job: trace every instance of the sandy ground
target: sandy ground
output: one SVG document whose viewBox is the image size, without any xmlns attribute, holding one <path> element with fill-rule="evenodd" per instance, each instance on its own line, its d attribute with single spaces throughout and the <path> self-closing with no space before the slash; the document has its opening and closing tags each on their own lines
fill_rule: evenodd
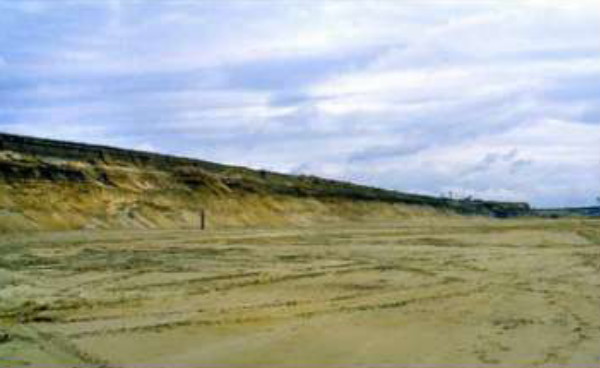
<svg viewBox="0 0 600 368">
<path fill-rule="evenodd" d="M 33 234 L 0 238 L 0 367 L 42 364 L 126 366 L 154 364 L 165 366 L 382 366 L 497 365 L 508 366 L 600 366 L 600 220 L 530 220 L 436 219 L 304 229 L 269 230 L 84 232 Z"/>
</svg>

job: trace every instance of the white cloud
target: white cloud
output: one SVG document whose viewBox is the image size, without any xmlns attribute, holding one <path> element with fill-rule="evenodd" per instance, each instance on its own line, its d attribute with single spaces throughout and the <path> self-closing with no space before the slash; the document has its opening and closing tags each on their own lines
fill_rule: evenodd
<svg viewBox="0 0 600 368">
<path fill-rule="evenodd" d="M 0 125 L 0 129 L 23 133 L 142 147 L 233 163 L 290 171 L 303 171 L 394 188 L 435 194 L 449 190 L 495 198 L 528 199 L 540 204 L 582 204 L 599 186 L 591 172 L 598 171 L 597 151 L 600 116 L 596 103 L 600 78 L 600 2 L 498 1 L 473 2 L 315 1 L 258 2 L 132 1 L 72 1 L 64 2 L 26 2 L 0 6 L 12 23 L 0 21 L 0 39 L 6 46 L 0 52 L 10 61 L 9 72 L 0 74 Z M 45 22 L 33 21 L 41 11 Z"/>
</svg>

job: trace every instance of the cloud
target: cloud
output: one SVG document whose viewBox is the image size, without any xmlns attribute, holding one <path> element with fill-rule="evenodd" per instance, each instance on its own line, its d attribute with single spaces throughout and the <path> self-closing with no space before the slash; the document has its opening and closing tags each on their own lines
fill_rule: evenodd
<svg viewBox="0 0 600 368">
<path fill-rule="evenodd" d="M 483 173 L 491 169 L 496 165 L 501 164 L 509 164 L 512 168 L 516 162 L 520 162 L 522 163 L 527 161 L 521 159 L 517 160 L 518 150 L 514 148 L 508 152 L 504 153 L 487 153 L 484 158 L 480 161 L 474 166 L 464 173 L 466 175 L 474 174 Z M 518 166 L 522 164 L 516 165 Z"/>
<path fill-rule="evenodd" d="M 119 1 L 29 1 L 0 3 L 0 130 L 130 147 L 146 147 L 152 150 L 283 171 L 310 173 L 402 190 L 434 194 L 450 191 L 495 199 L 529 200 L 538 205 L 582 205 L 593 201 L 600 189 L 598 172 L 600 112 L 597 101 L 600 72 L 600 9 L 597 1 L 557 2 L 538 1 L 434 2 L 305 1 L 265 2 Z"/>
<path fill-rule="evenodd" d="M 45 1 L 25 0 L 26 1 L 12 2 L 4 2 L 0 3 L 0 9 L 3 9 L 7 11 L 12 11 L 21 13 L 29 15 L 37 15 L 45 12 L 52 6 L 50 2 Z"/>
</svg>

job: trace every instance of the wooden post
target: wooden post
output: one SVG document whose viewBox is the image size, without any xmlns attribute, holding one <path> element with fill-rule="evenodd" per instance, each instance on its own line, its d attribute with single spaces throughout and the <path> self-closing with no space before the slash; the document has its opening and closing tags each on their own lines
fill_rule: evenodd
<svg viewBox="0 0 600 368">
<path fill-rule="evenodd" d="M 206 214 L 204 209 L 201 209 L 200 212 L 200 226 L 201 230 L 205 230 L 206 226 Z"/>
</svg>

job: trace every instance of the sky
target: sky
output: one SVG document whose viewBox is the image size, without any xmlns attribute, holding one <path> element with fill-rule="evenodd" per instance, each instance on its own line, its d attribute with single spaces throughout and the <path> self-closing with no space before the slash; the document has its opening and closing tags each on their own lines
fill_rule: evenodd
<svg viewBox="0 0 600 368">
<path fill-rule="evenodd" d="M 0 131 L 153 151 L 295 174 L 311 174 L 404 191 L 436 195 L 447 194 L 497 200 L 526 201 L 538 207 L 594 205 L 600 192 L 600 0 L 496 0 L 431 1 L 387 0 L 0 0 Z"/>
</svg>

